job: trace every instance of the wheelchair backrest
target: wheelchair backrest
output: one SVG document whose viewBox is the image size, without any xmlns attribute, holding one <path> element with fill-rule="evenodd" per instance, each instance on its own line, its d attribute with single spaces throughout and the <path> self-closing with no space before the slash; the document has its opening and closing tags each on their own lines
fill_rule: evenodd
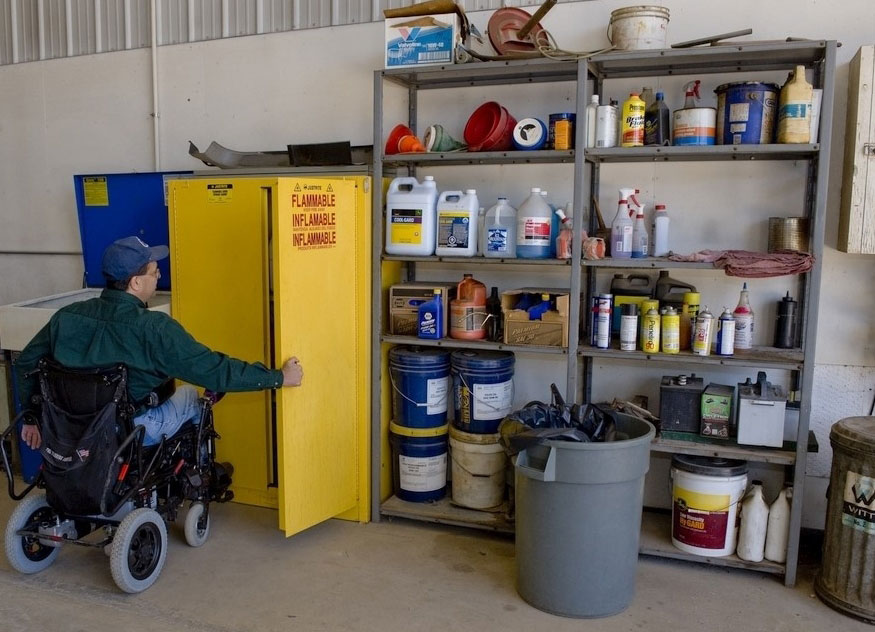
<svg viewBox="0 0 875 632">
<path fill-rule="evenodd" d="M 43 399 L 52 403 L 69 414 L 76 417 L 95 414 L 117 398 L 120 410 L 124 407 L 127 389 L 118 387 L 127 383 L 127 371 L 124 365 L 117 365 L 109 368 L 87 369 L 69 369 L 47 358 L 40 361 L 40 388 Z"/>
</svg>

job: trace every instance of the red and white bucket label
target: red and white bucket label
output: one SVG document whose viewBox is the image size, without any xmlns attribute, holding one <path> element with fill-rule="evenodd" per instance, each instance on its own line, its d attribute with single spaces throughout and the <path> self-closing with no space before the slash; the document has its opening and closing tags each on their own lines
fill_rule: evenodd
<svg viewBox="0 0 875 632">
<path fill-rule="evenodd" d="M 721 550 L 726 546 L 727 533 L 729 529 L 730 499 L 729 494 L 707 494 L 689 491 L 675 486 L 675 494 L 672 521 L 672 534 L 674 539 L 689 546 L 705 549 Z"/>
</svg>

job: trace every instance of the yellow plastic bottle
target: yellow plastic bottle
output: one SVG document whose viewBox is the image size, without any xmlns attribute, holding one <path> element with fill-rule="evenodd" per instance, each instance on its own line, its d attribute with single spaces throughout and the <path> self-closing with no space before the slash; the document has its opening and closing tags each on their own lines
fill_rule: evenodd
<svg viewBox="0 0 875 632">
<path fill-rule="evenodd" d="M 637 93 L 631 93 L 629 98 L 624 102 L 622 110 L 621 137 L 621 147 L 639 147 L 644 146 L 644 123 L 646 106 L 645 101 L 641 99 Z"/>
<path fill-rule="evenodd" d="M 780 94 L 777 139 L 777 143 L 803 144 L 810 142 L 810 126 L 813 86 L 805 80 L 805 66 L 797 65 L 793 76 L 782 88 Z"/>
</svg>

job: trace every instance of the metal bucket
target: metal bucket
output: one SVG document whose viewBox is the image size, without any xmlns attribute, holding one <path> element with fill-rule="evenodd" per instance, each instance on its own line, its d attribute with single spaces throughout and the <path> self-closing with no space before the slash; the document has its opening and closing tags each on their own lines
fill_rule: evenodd
<svg viewBox="0 0 875 632">
<path fill-rule="evenodd" d="M 608 39 L 614 47 L 620 50 L 641 50 L 666 48 L 666 33 L 669 20 L 669 11 L 666 7 L 647 5 L 622 8 L 612 11 L 607 33 Z"/>
<path fill-rule="evenodd" d="M 735 145 L 740 144 L 765 144 L 773 142 L 777 106 L 780 89 L 777 84 L 751 81 L 724 84 L 715 89 L 718 98 L 717 115 L 717 144 Z"/>
<path fill-rule="evenodd" d="M 824 538 L 822 567 L 815 580 L 815 592 L 828 605 L 840 611 L 875 624 L 875 417 L 847 417 L 836 423 L 829 432 L 833 455 Z"/>
<path fill-rule="evenodd" d="M 808 217 L 769 217 L 768 252 L 772 253 L 783 250 L 802 252 L 808 252 Z"/>
</svg>

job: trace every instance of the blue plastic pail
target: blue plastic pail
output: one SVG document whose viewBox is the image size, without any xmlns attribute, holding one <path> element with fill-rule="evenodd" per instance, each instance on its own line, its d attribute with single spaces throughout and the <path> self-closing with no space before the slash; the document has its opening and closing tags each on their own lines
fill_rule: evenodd
<svg viewBox="0 0 875 632">
<path fill-rule="evenodd" d="M 454 426 L 462 431 L 472 433 L 496 433 L 501 420 L 512 411 L 514 390 L 513 389 L 514 356 L 512 352 L 498 351 L 478 351 L 460 350 L 452 353 L 451 358 L 455 411 Z"/>
<path fill-rule="evenodd" d="M 447 424 L 447 414 L 449 391 L 450 352 L 438 349 L 417 347 L 395 347 L 389 351 L 389 364 L 393 395 L 393 420 L 400 426 L 412 428 L 433 428 Z"/>
<path fill-rule="evenodd" d="M 780 89 L 776 84 L 760 82 L 735 82 L 721 85 L 715 90 L 718 99 L 716 136 L 718 144 L 732 145 L 743 144 L 767 144 L 773 142 L 777 106 Z"/>
<path fill-rule="evenodd" d="M 390 440 L 394 455 L 393 475 L 395 495 L 402 500 L 413 502 L 426 502 L 442 498 L 446 495 L 448 443 L 448 425 L 435 428 L 410 428 L 390 423 Z"/>
</svg>

